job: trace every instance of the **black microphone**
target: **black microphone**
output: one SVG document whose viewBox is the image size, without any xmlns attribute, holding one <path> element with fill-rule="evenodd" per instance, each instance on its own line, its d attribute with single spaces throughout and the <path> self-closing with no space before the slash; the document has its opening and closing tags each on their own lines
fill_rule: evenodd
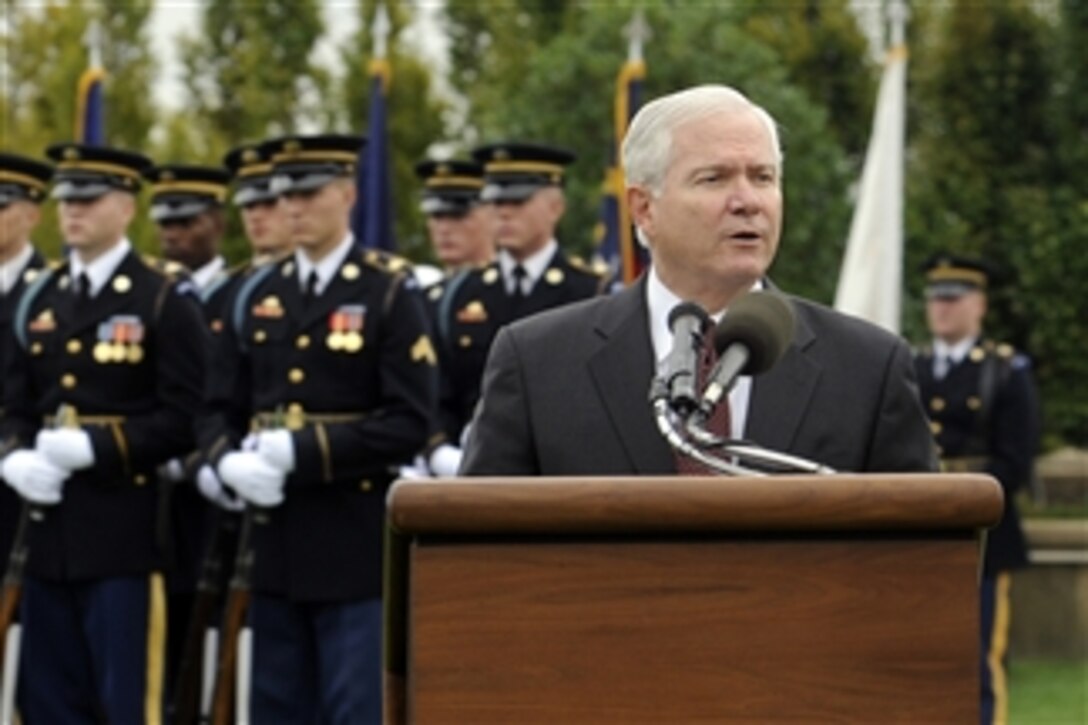
<svg viewBox="0 0 1088 725">
<path fill-rule="evenodd" d="M 714 409 L 732 388 L 740 375 L 757 375 L 771 368 L 780 359 L 793 338 L 795 321 L 791 305 L 778 293 L 758 291 L 749 293 L 734 301 L 714 331 L 714 344 L 720 358 L 711 373 L 698 406 L 701 419 L 708 419 Z"/>
<path fill-rule="evenodd" d="M 673 335 L 672 347 L 651 387 L 651 401 L 666 399 L 671 407 L 686 417 L 697 408 L 699 402 L 696 377 L 699 356 L 703 343 L 703 337 L 711 319 L 700 306 L 690 302 L 683 302 L 674 307 L 668 317 L 669 328 Z"/>
</svg>

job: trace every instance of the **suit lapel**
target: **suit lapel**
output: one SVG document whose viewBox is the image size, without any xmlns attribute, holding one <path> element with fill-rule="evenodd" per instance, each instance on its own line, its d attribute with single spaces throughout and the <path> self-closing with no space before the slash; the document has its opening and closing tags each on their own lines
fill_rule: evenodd
<svg viewBox="0 0 1088 725">
<path fill-rule="evenodd" d="M 777 450 L 789 450 L 793 444 L 821 373 L 820 367 L 809 358 L 805 351 L 815 340 L 815 334 L 802 318 L 798 315 L 794 340 L 781 360 L 765 374 L 754 378 L 745 433 L 743 437 L 765 447 Z"/>
<path fill-rule="evenodd" d="M 639 474 L 675 474 L 675 461 L 667 444 L 656 428 L 648 402 L 648 394 L 655 367 L 649 333 L 648 314 L 645 303 L 645 279 L 640 283 L 617 293 L 603 307 L 595 331 L 602 339 L 601 348 L 589 359 L 588 367 L 604 408 L 635 472 Z"/>
</svg>

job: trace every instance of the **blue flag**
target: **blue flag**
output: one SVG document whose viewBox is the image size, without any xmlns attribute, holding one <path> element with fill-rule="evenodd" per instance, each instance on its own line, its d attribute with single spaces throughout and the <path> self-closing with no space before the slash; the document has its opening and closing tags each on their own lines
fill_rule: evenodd
<svg viewBox="0 0 1088 725">
<path fill-rule="evenodd" d="M 357 173 L 357 200 L 353 211 L 352 228 L 357 244 L 364 248 L 394 251 L 396 247 L 393 224 L 392 190 L 387 133 L 387 93 L 391 76 L 391 69 L 386 59 L 376 58 L 371 61 L 369 67 L 370 87 L 367 141 L 361 150 Z"/>
<path fill-rule="evenodd" d="M 80 77 L 77 93 L 77 109 L 75 123 L 75 139 L 80 143 L 99 146 L 105 145 L 104 86 L 105 70 L 98 67 L 89 67 Z"/>
<path fill-rule="evenodd" d="M 600 219 L 596 230 L 597 252 L 600 261 L 607 265 L 612 272 L 612 288 L 629 285 L 641 274 L 647 263 L 646 251 L 638 245 L 634 235 L 624 189 L 624 176 L 621 164 L 620 148 L 629 123 L 640 105 L 642 84 L 646 71 L 644 61 L 629 58 L 618 73 L 613 107 L 614 113 L 614 139 L 610 153 L 610 165 L 606 172 L 602 192 Z"/>
</svg>

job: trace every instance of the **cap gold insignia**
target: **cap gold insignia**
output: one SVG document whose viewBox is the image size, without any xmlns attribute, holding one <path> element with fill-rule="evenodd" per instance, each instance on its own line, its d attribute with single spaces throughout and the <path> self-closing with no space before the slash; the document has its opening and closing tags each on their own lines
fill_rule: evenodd
<svg viewBox="0 0 1088 725">
<path fill-rule="evenodd" d="M 452 171 L 449 165 L 445 164 L 441 164 L 436 167 L 435 171 L 435 175 L 440 176 L 446 176 L 451 175 Z"/>
<path fill-rule="evenodd" d="M 410 351 L 410 359 L 414 362 L 425 362 L 432 367 L 437 365 L 437 357 L 429 337 L 424 334 L 414 343 Z"/>
<path fill-rule="evenodd" d="M 472 323 L 485 322 L 488 318 L 487 312 L 480 300 L 475 300 L 470 302 L 463 308 L 457 312 L 456 317 L 458 322 Z"/>
<path fill-rule="evenodd" d="M 131 289 L 132 285 L 130 278 L 125 275 L 119 275 L 113 279 L 112 287 L 117 293 L 122 294 L 126 293 Z"/>
<path fill-rule="evenodd" d="M 508 150 L 502 148 L 496 149 L 493 153 L 493 159 L 502 161 L 503 160 L 509 160 L 510 156 Z"/>
<path fill-rule="evenodd" d="M 297 140 L 287 140 L 283 145 L 283 150 L 288 153 L 295 153 L 301 150 L 301 143 Z"/>
<path fill-rule="evenodd" d="M 346 263 L 341 270 L 341 275 L 345 280 L 352 281 L 356 280 L 360 274 L 360 269 L 355 263 Z"/>
<path fill-rule="evenodd" d="M 982 361 L 985 357 L 986 353 L 982 348 L 978 347 L 974 347 L 969 354 L 970 360 L 976 363 Z"/>
<path fill-rule="evenodd" d="M 558 285 L 562 283 L 564 279 L 564 274 L 562 270 L 557 268 L 549 268 L 545 274 L 545 278 L 546 282 L 552 285 Z"/>
<path fill-rule="evenodd" d="M 254 149 L 246 149 L 242 154 L 242 161 L 247 164 L 251 164 L 259 160 L 259 156 L 258 152 Z"/>
<path fill-rule="evenodd" d="M 499 277 L 499 272 L 495 267 L 490 267 L 482 274 L 482 281 L 486 284 L 490 285 L 495 283 Z"/>
<path fill-rule="evenodd" d="M 73 147 L 69 147 L 64 150 L 63 156 L 65 160 L 71 161 L 80 159 L 81 155 L 79 150 Z"/>
<path fill-rule="evenodd" d="M 173 181 L 176 177 L 173 171 L 167 170 L 163 170 L 160 175 L 160 180 L 165 181 Z"/>
</svg>

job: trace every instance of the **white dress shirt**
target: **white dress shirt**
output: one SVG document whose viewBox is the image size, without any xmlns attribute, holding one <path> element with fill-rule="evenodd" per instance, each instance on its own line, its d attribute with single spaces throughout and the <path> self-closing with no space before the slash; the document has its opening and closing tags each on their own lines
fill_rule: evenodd
<svg viewBox="0 0 1088 725">
<path fill-rule="evenodd" d="M 520 262 L 526 274 L 522 281 L 522 293 L 527 296 L 547 269 L 558 248 L 557 242 L 553 237 L 544 247 Z M 512 257 L 506 249 L 500 249 L 498 255 L 498 260 L 505 284 L 506 291 L 510 294 L 514 294 L 517 280 L 514 274 L 514 269 L 520 263 Z"/>
<path fill-rule="evenodd" d="M 650 333 L 658 372 L 673 346 L 673 336 L 668 324 L 668 317 L 673 308 L 684 301 L 667 288 L 657 275 L 655 268 L 651 265 L 647 280 L 647 302 L 649 311 Z M 752 384 L 752 376 L 739 376 L 729 395 L 731 430 L 731 437 L 739 439 L 743 438 L 747 420 Z M 710 315 L 715 324 L 726 314 L 728 310 L 721 310 Z M 752 291 L 762 289 L 762 283 L 757 281 Z"/>
<path fill-rule="evenodd" d="M 73 284 L 78 280 L 82 274 L 86 274 L 89 281 L 90 287 L 88 294 L 92 298 L 96 296 L 110 279 L 118 267 L 132 248 L 128 238 L 123 239 L 111 249 L 100 256 L 89 264 L 85 264 L 80 257 L 78 251 L 73 251 L 70 256 L 70 274 Z"/>
<path fill-rule="evenodd" d="M 936 338 L 933 342 L 933 373 L 936 379 L 943 379 L 951 367 L 962 362 L 976 343 L 976 337 L 969 337 L 952 344 Z"/>
<path fill-rule="evenodd" d="M 311 271 L 317 271 L 317 281 L 315 294 L 322 294 L 354 245 L 354 236 L 349 232 L 345 237 L 335 248 L 316 264 L 306 255 L 302 249 L 295 249 L 295 259 L 298 270 L 301 291 L 305 292 L 308 279 Z"/>
<path fill-rule="evenodd" d="M 216 256 L 206 264 L 191 273 L 191 278 L 198 290 L 203 291 L 215 280 L 217 275 L 225 268 L 225 262 L 224 258 L 220 256 Z"/>
</svg>

